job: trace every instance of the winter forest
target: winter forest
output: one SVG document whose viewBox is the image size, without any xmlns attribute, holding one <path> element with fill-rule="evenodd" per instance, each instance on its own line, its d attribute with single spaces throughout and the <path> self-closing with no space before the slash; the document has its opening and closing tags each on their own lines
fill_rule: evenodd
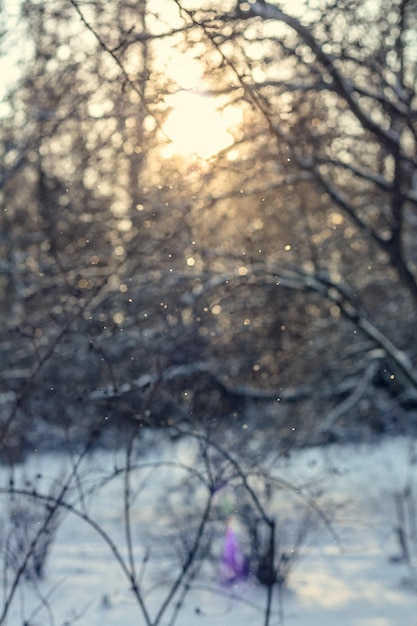
<svg viewBox="0 0 417 626">
<path fill-rule="evenodd" d="M 188 626 L 413 626 L 417 606 L 417 3 L 409 0 L 0 0 L 0 626 L 89 626 L 93 625 Z"/>
</svg>

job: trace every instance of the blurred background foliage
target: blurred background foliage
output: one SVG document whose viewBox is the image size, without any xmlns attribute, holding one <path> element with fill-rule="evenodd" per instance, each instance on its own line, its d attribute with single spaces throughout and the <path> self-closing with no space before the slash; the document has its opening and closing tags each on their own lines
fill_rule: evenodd
<svg viewBox="0 0 417 626">
<path fill-rule="evenodd" d="M 417 426 L 416 316 L 417 310 L 417 191 L 416 4 L 406 0 L 304 0 L 278 3 L 175 0 L 55 0 L 0 3 L 3 28 L 0 41 L 1 67 L 5 77 L 0 108 L 1 189 L 0 194 L 0 434 L 4 460 L 17 460 L 34 447 L 61 445 L 67 438 L 80 442 L 94 428 L 107 446 L 139 427 L 193 423 L 221 433 L 232 424 L 250 437 L 264 432 L 277 448 L 409 431 Z"/>
</svg>

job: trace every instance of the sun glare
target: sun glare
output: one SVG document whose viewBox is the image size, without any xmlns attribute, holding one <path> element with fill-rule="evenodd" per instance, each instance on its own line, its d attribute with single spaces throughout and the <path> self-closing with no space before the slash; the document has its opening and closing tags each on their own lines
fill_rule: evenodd
<svg viewBox="0 0 417 626">
<path fill-rule="evenodd" d="M 214 98 L 187 91 L 183 91 L 167 98 L 167 103 L 172 108 L 163 126 L 164 131 L 172 143 L 164 151 L 166 156 L 181 155 L 185 156 L 194 154 L 203 159 L 207 159 L 232 145 L 234 140 L 230 130 L 233 125 L 239 123 L 239 115 L 237 111 L 231 114 L 230 107 L 224 111 L 218 110 Z"/>
</svg>

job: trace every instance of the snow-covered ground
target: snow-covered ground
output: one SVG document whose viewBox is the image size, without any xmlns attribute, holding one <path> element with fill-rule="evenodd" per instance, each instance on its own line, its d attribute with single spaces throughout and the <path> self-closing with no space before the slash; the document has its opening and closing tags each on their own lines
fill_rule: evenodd
<svg viewBox="0 0 417 626">
<path fill-rule="evenodd" d="M 331 529 L 316 512 L 306 524 L 308 530 L 283 593 L 281 606 L 275 590 L 271 625 L 320 626 L 412 626 L 417 624 L 417 573 L 413 559 L 417 554 L 417 529 L 413 527 L 413 505 L 417 506 L 417 470 L 414 441 L 403 438 L 385 440 L 373 445 L 337 445 L 294 452 L 289 458 L 263 460 L 269 473 L 299 487 L 304 495 L 313 499 L 325 517 L 331 519 Z M 129 565 L 124 516 L 125 473 L 117 471 L 124 465 L 124 454 L 101 451 L 89 455 L 82 463 L 65 497 L 81 515 L 69 512 L 61 514 L 42 580 L 21 580 L 3 624 L 10 626 L 36 625 L 127 626 L 146 623 L 128 580 L 111 547 L 111 541 Z M 183 466 L 197 467 L 197 448 L 188 440 L 140 449 L 134 460 L 138 467 L 130 473 L 131 503 L 129 510 L 133 551 L 139 586 L 151 618 L 156 615 L 179 570 L 179 564 L 197 531 L 196 513 L 204 511 L 205 491 L 193 484 L 200 479 L 186 471 Z M 250 577 L 230 587 L 219 584 L 218 564 L 214 558 L 207 560 L 190 580 L 183 597 L 177 596 L 160 623 L 164 626 L 175 623 L 179 626 L 216 626 L 221 624 L 251 626 L 264 624 L 266 589 Z M 11 485 L 57 495 L 73 467 L 73 462 L 65 455 L 33 454 L 24 465 L 16 467 L 12 476 L 8 468 L 0 468 L 2 529 L 0 539 L 3 556 L 13 544 L 12 512 L 18 507 L 25 509 L 25 498 L 16 496 L 13 501 L 4 493 Z M 288 524 L 291 514 L 296 516 L 298 493 L 279 488 L 265 503 L 277 519 L 277 544 L 282 531 L 286 543 L 297 524 Z M 225 511 L 245 549 L 244 533 L 238 519 L 240 491 L 226 484 L 215 494 L 217 511 Z M 219 515 L 219 521 L 209 527 L 215 555 L 220 555 L 226 524 Z M 9 563 L 6 568 L 3 557 L 2 606 L 10 591 L 16 569 Z M 31 538 L 45 515 L 45 508 L 37 503 L 34 508 L 27 533 Z M 408 563 L 404 562 L 396 528 L 403 527 L 411 553 Z M 106 534 L 105 539 L 94 526 L 95 521 Z M 409 518 L 400 521 L 402 512 Z"/>
</svg>

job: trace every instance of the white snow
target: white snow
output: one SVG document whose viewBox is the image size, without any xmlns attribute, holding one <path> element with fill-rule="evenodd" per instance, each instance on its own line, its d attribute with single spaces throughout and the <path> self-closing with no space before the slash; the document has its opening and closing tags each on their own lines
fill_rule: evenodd
<svg viewBox="0 0 417 626">
<path fill-rule="evenodd" d="M 283 593 L 282 616 L 278 604 L 278 590 L 274 590 L 274 603 L 270 625 L 321 626 L 411 626 L 417 623 L 416 563 L 395 562 L 401 551 L 395 530 L 398 520 L 394 496 L 408 487 L 415 488 L 417 509 L 417 474 L 414 441 L 406 438 L 385 439 L 374 445 L 336 445 L 293 452 L 287 459 L 265 459 L 263 463 L 270 473 L 300 487 L 331 520 L 332 534 L 320 517 L 314 514 L 307 535 Z M 109 546 L 90 524 L 70 512 L 62 515 L 47 561 L 44 578 L 39 581 L 21 580 L 6 619 L 7 626 L 42 625 L 116 626 L 146 623 L 126 577 Z M 141 589 L 151 617 L 156 615 L 178 569 L 180 554 L 186 540 L 193 540 L 196 526 L 195 514 L 204 510 L 205 490 L 176 462 L 197 467 L 197 448 L 188 440 L 143 447 L 133 461 L 142 466 L 131 473 L 132 500 L 131 521 L 133 549 Z M 232 588 L 220 587 L 215 562 L 207 562 L 193 580 L 176 618 L 177 626 L 215 626 L 222 624 L 249 626 L 264 624 L 266 590 L 251 578 Z M 116 545 L 122 558 L 127 559 L 124 519 L 124 472 L 114 477 L 114 469 L 123 467 L 123 453 L 96 451 L 84 460 L 67 498 L 79 511 L 98 523 Z M 39 493 L 56 493 L 73 466 L 65 455 L 36 453 L 13 471 L 14 486 L 28 485 Z M 299 495 L 291 491 L 279 490 L 266 504 L 277 519 L 277 544 L 291 526 L 287 523 L 300 507 Z M 14 528 L 9 524 L 10 496 L 4 494 L 11 478 L 10 469 L 3 467 L 0 471 L 2 528 L 0 532 L 0 545 L 3 555 Z M 228 487 L 216 494 L 219 508 L 226 507 L 232 513 L 239 497 Z M 13 569 L 3 564 L 2 605 L 13 578 Z M 221 521 L 214 525 L 213 544 L 221 545 L 224 525 Z M 160 622 L 164 626 L 173 625 L 171 609 Z M 409 539 L 417 556 L 417 545 L 411 523 Z M 240 532 L 237 518 L 234 527 Z"/>
</svg>

